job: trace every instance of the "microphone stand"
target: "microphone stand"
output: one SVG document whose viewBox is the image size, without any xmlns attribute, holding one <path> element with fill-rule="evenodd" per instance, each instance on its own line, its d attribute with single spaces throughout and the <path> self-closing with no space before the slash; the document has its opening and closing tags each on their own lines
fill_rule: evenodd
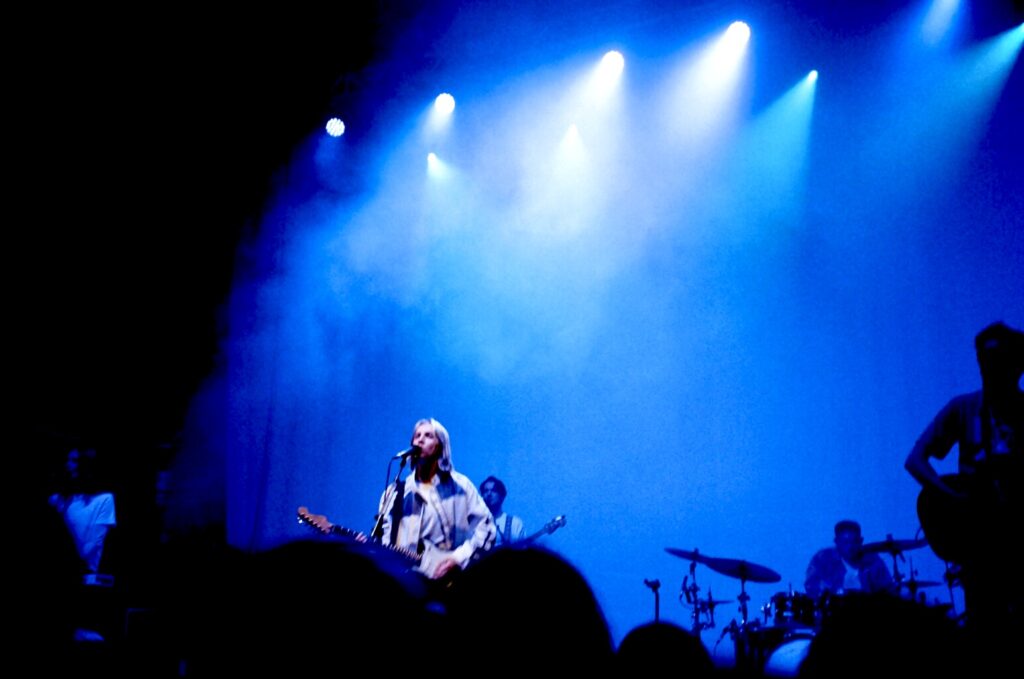
<svg viewBox="0 0 1024 679">
<path fill-rule="evenodd" d="M 389 460 L 386 476 L 386 484 L 387 491 L 379 509 L 371 535 L 372 539 L 380 542 L 383 532 L 383 518 L 391 496 L 397 492 L 398 484 L 399 479 L 409 457 L 402 457 L 399 469 L 395 477 L 394 482 L 390 481 L 390 470 L 394 458 Z"/>
<path fill-rule="evenodd" d="M 660 581 L 656 579 L 652 581 L 653 580 L 644 579 L 644 584 L 652 590 L 654 594 L 655 605 L 654 622 L 657 623 L 660 621 L 660 594 L 659 596 Z"/>
</svg>

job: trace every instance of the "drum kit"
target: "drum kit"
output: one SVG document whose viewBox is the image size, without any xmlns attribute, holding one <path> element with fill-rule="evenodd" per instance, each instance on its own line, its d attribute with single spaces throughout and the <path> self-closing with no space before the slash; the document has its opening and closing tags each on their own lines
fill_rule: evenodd
<svg viewBox="0 0 1024 679">
<path fill-rule="evenodd" d="M 811 640 L 819 630 L 823 621 L 842 606 L 842 596 L 824 595 L 817 600 L 804 593 L 791 591 L 775 593 L 760 609 L 763 618 L 750 619 L 746 583 L 772 584 L 781 581 L 781 575 L 770 568 L 741 559 L 712 557 L 697 551 L 667 547 L 667 553 L 690 562 L 688 575 L 684 577 L 679 597 L 681 603 L 692 608 L 692 632 L 699 635 L 702 630 L 715 627 L 714 608 L 731 600 L 714 599 L 709 588 L 706 597 L 701 598 L 696 576 L 696 565 L 702 564 L 717 573 L 740 580 L 740 592 L 736 599 L 739 603 L 740 619 L 731 621 L 723 630 L 719 642 L 729 633 L 735 645 L 737 669 L 778 676 L 795 676 L 799 665 L 806 656 Z M 927 546 L 926 539 L 898 540 L 889 535 L 886 540 L 863 544 L 863 552 L 891 555 L 893 562 L 894 591 L 902 597 L 905 591 L 911 600 L 917 600 L 920 589 L 944 584 L 936 581 L 917 580 L 912 566 L 909 578 L 899 571 L 898 560 L 903 560 L 903 553 Z"/>
</svg>

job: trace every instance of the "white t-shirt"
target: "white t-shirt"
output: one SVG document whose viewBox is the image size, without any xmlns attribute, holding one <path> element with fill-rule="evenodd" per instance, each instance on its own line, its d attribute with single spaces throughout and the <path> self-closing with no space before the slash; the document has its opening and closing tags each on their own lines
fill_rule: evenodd
<svg viewBox="0 0 1024 679">
<path fill-rule="evenodd" d="M 62 516 L 68 529 L 74 540 L 77 551 L 85 566 L 88 574 L 97 574 L 102 556 L 104 541 L 111 527 L 116 525 L 114 498 L 111 493 L 100 493 L 95 495 L 75 494 L 69 498 L 56 494 L 50 497 L 50 503 Z"/>
<path fill-rule="evenodd" d="M 843 585 L 843 592 L 856 591 L 861 589 L 859 570 L 852 567 L 844 560 L 842 562 L 844 566 L 845 570 Z"/>
</svg>

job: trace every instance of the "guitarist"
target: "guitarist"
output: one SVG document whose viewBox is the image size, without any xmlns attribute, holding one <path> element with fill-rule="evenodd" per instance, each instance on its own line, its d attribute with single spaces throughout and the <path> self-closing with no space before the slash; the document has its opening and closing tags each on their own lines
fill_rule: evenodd
<svg viewBox="0 0 1024 679">
<path fill-rule="evenodd" d="M 481 483 L 480 490 L 483 498 L 494 518 L 497 531 L 497 545 L 509 544 L 522 540 L 525 536 L 525 530 L 523 522 L 520 517 L 506 513 L 503 509 L 503 503 L 507 495 L 507 490 L 505 484 L 494 476 L 490 476 Z"/>
<path fill-rule="evenodd" d="M 472 482 L 453 468 L 449 433 L 441 423 L 433 418 L 416 421 L 411 441 L 413 448 L 411 475 L 385 489 L 380 502 L 378 529 L 374 534 L 385 544 L 423 556 L 420 570 L 426 577 L 437 580 L 466 567 L 473 555 L 491 548 L 495 540 L 495 528 L 492 515 Z"/>
<path fill-rule="evenodd" d="M 1022 534 L 1019 523 L 1021 458 L 1024 445 L 1024 395 L 1019 384 L 1024 366 L 1024 333 L 997 321 L 980 330 L 974 341 L 982 384 L 981 390 L 955 396 L 939 412 L 917 440 L 905 462 L 905 469 L 923 486 L 917 509 L 927 538 L 938 556 L 959 563 L 969 625 L 988 635 L 990 631 L 1006 631 L 1015 625 L 1020 630 L 1022 596 L 1017 574 Z M 958 475 L 938 475 L 930 458 L 944 459 L 955 443 L 958 447 Z"/>
</svg>

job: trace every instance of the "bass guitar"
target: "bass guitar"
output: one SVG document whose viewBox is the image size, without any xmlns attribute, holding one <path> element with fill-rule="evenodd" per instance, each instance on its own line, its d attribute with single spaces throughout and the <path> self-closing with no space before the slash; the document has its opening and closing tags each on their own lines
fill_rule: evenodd
<svg viewBox="0 0 1024 679">
<path fill-rule="evenodd" d="M 539 538 L 553 533 L 558 529 L 566 525 L 566 519 L 565 515 L 558 515 L 544 525 L 541 529 L 517 542 L 518 545 L 527 545 L 532 543 Z"/>
</svg>

